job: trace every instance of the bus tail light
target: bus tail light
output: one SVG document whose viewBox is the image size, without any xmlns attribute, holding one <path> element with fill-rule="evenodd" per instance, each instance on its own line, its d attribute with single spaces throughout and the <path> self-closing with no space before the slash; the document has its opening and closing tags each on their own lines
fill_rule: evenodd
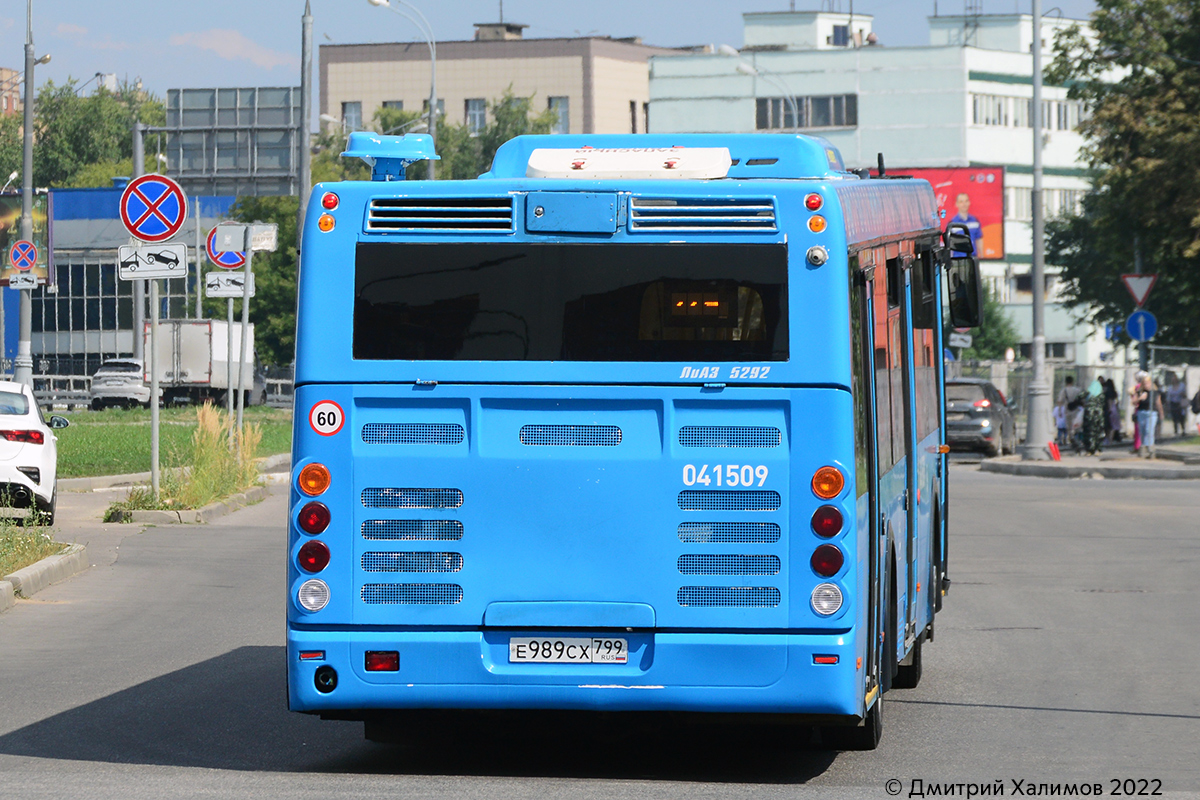
<svg viewBox="0 0 1200 800">
<path fill-rule="evenodd" d="M 823 205 L 823 199 L 821 195 L 816 193 L 810 193 L 804 198 L 805 207 L 810 211 L 814 212 L 820 210 Z"/>
<path fill-rule="evenodd" d="M 321 203 L 324 208 L 328 210 L 335 210 L 339 204 L 339 199 L 337 195 L 331 192 L 326 192 L 322 197 Z"/>
<path fill-rule="evenodd" d="M 815 612 L 824 616 L 828 616 L 835 613 L 841 608 L 843 601 L 842 591 L 836 585 L 829 583 L 823 583 L 815 587 L 811 596 L 811 604 Z"/>
<path fill-rule="evenodd" d="M 399 670 L 399 655 L 398 651 L 366 651 L 365 656 L 365 670 L 369 672 L 395 672 Z"/>
<path fill-rule="evenodd" d="M 330 551 L 324 543 L 318 540 L 310 540 L 301 547 L 297 557 L 301 568 L 311 573 L 319 572 L 329 565 L 330 557 Z"/>
<path fill-rule="evenodd" d="M 829 538 L 834 536 L 841 532 L 843 525 L 843 517 L 839 509 L 830 505 L 823 505 L 816 510 L 812 517 L 812 527 L 815 533 L 822 537 Z"/>
<path fill-rule="evenodd" d="M 841 551 L 837 546 L 830 544 L 824 544 L 815 549 L 810 562 L 814 571 L 823 577 L 831 577 L 841 570 L 844 563 L 844 557 Z"/>
<path fill-rule="evenodd" d="M 839 495 L 844 487 L 845 480 L 840 470 L 831 466 L 818 468 L 812 479 L 812 487 L 814 492 L 819 498 L 827 500 L 832 499 Z"/>
<path fill-rule="evenodd" d="M 813 663 L 819 665 L 835 665 L 839 663 L 839 655 L 813 655 Z"/>
<path fill-rule="evenodd" d="M 322 503 L 313 501 L 306 504 L 300 511 L 297 520 L 299 527 L 307 533 L 315 535 L 321 533 L 326 530 L 331 520 L 331 514 L 327 506 Z"/>
<path fill-rule="evenodd" d="M 321 580 L 312 579 L 304 582 L 298 589 L 297 599 L 300 605 L 307 611 L 314 612 L 321 610 L 328 604 L 330 597 L 329 587 Z"/>
<path fill-rule="evenodd" d="M 330 473 L 324 465 L 319 463 L 310 463 L 301 469 L 298 479 L 299 490 L 310 496 L 316 496 L 321 494 L 329 488 L 331 481 Z"/>
</svg>

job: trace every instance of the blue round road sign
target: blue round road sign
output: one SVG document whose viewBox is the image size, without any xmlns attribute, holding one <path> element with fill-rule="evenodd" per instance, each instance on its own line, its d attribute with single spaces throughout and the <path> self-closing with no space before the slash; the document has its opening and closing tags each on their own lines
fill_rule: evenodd
<svg viewBox="0 0 1200 800">
<path fill-rule="evenodd" d="M 162 242 L 174 236 L 182 226 L 187 213 L 187 203 L 181 188 L 176 182 L 166 176 L 150 174 L 135 179 L 128 184 L 122 195 L 120 203 L 120 213 L 123 224 L 133 237 L 145 242 Z"/>
<path fill-rule="evenodd" d="M 1129 316 L 1126 322 L 1126 329 L 1135 341 L 1143 342 L 1153 338 L 1157 331 L 1157 321 L 1153 314 L 1147 311 L 1140 309 Z"/>
<path fill-rule="evenodd" d="M 216 228 L 214 227 L 207 236 L 206 247 L 208 257 L 216 266 L 231 270 L 242 268 L 246 262 L 245 253 L 236 251 L 216 251 L 214 247 Z"/>
<path fill-rule="evenodd" d="M 9 252 L 9 259 L 11 264 L 16 270 L 27 271 L 31 269 L 35 266 L 38 255 L 38 251 L 36 247 L 32 242 L 25 240 L 19 240 L 12 245 Z"/>
</svg>

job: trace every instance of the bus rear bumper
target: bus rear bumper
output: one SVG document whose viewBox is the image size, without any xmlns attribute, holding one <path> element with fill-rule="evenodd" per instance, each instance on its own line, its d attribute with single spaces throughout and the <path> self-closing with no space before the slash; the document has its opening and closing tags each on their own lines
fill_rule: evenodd
<svg viewBox="0 0 1200 800">
<path fill-rule="evenodd" d="M 347 719 L 368 718 L 379 711 L 427 708 L 488 709 L 567 709 L 617 711 L 677 711 L 767 713 L 852 717 L 862 714 L 863 674 L 852 633 L 831 634 L 607 632 L 597 635 L 627 638 L 631 655 L 627 664 L 509 664 L 507 643 L 510 637 L 537 636 L 539 632 L 507 630 L 425 631 L 317 631 L 288 629 L 289 709 Z M 397 671 L 366 672 L 365 663 L 367 651 L 398 652 L 400 665 Z M 317 689 L 318 670 L 323 670 L 327 690 L 329 667 L 336 673 L 336 686 L 326 692 Z M 587 637 L 587 633 L 571 631 L 540 632 L 544 636 Z"/>
</svg>

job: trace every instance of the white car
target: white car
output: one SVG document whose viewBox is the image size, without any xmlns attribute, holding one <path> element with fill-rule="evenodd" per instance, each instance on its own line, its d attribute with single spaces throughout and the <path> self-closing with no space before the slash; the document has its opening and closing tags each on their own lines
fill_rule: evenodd
<svg viewBox="0 0 1200 800">
<path fill-rule="evenodd" d="M 70 422 L 65 417 L 51 416 L 47 424 L 29 387 L 11 381 L 0 381 L 0 508 L 25 509 L 34 508 L 42 514 L 44 524 L 53 524 L 56 504 L 57 440 L 53 430 L 69 427 Z"/>
<path fill-rule="evenodd" d="M 142 361 L 135 359 L 111 359 L 103 362 L 92 378 L 91 385 L 90 407 L 94 410 L 100 410 L 110 406 L 128 408 L 136 406 L 149 407 L 150 389 L 144 380 L 144 370 Z"/>
</svg>

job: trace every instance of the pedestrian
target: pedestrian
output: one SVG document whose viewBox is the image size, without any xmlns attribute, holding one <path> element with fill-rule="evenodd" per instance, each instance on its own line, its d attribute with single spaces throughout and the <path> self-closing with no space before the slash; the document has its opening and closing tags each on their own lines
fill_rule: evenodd
<svg viewBox="0 0 1200 800">
<path fill-rule="evenodd" d="M 1119 442 L 1123 437 L 1120 412 L 1119 394 L 1112 379 L 1108 378 L 1103 380 L 1105 391 L 1107 422 L 1110 442 Z"/>
<path fill-rule="evenodd" d="M 1064 386 L 1057 399 L 1058 404 L 1064 405 L 1067 421 L 1068 442 L 1078 449 L 1080 445 L 1079 440 L 1080 426 L 1082 425 L 1084 401 L 1082 389 L 1075 385 L 1074 376 L 1066 375 L 1064 382 Z"/>
<path fill-rule="evenodd" d="M 1161 394 L 1157 391 L 1149 374 L 1140 370 L 1137 374 L 1137 382 L 1131 391 L 1131 403 L 1135 409 L 1136 421 L 1135 449 L 1143 458 L 1154 458 L 1155 450 L 1155 429 L 1159 419 L 1162 415 L 1162 405 Z"/>
<path fill-rule="evenodd" d="M 1104 388 L 1099 378 L 1092 381 L 1086 392 L 1082 430 L 1083 449 L 1090 455 L 1095 455 L 1100 451 L 1105 432 L 1105 401 Z"/>
<path fill-rule="evenodd" d="M 1175 373 L 1170 373 L 1166 395 L 1166 405 L 1173 424 L 1173 431 L 1175 436 L 1182 436 L 1186 431 L 1187 393 L 1186 386 Z"/>
<path fill-rule="evenodd" d="M 1060 403 L 1055 405 L 1053 409 L 1053 415 L 1057 431 L 1056 442 L 1060 447 L 1067 445 L 1067 417 L 1065 405 Z"/>
</svg>

